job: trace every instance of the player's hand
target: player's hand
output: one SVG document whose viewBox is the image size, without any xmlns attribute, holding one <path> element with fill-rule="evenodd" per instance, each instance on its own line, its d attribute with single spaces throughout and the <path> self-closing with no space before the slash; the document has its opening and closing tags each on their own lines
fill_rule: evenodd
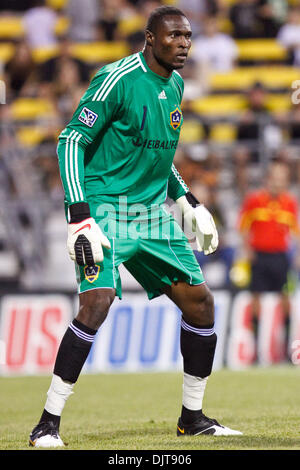
<svg viewBox="0 0 300 470">
<path fill-rule="evenodd" d="M 103 251 L 102 246 L 108 249 L 111 247 L 108 239 L 102 232 L 100 228 L 92 217 L 90 217 L 77 223 L 68 223 L 68 234 L 67 247 L 71 259 L 81 266 L 86 265 L 92 266 L 97 263 L 103 261 Z"/>
<path fill-rule="evenodd" d="M 182 196 L 176 201 L 181 208 L 183 212 L 184 218 L 189 225 L 196 237 L 197 247 L 198 251 L 203 251 L 206 256 L 212 253 L 217 249 L 219 241 L 218 234 L 214 220 L 210 213 L 203 204 L 196 205 L 193 207 L 187 200 L 186 196 Z"/>
<path fill-rule="evenodd" d="M 217 249 L 219 241 L 218 238 L 218 234 L 213 217 L 207 209 L 202 204 L 193 209 L 193 219 L 192 221 L 193 225 L 192 227 L 195 232 L 198 251 L 203 251 L 205 255 L 211 254 Z"/>
</svg>

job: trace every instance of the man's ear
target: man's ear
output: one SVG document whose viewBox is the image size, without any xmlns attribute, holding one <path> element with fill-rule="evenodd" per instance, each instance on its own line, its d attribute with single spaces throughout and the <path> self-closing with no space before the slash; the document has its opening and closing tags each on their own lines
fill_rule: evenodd
<svg viewBox="0 0 300 470">
<path fill-rule="evenodd" d="M 154 39 L 154 35 L 151 31 L 147 30 L 145 32 L 146 45 L 148 46 L 152 46 L 153 44 Z"/>
</svg>

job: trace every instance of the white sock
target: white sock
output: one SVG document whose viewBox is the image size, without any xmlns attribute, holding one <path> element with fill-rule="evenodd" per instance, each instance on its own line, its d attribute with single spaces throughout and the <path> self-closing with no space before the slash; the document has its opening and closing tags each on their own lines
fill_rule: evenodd
<svg viewBox="0 0 300 470">
<path fill-rule="evenodd" d="M 198 410 L 202 409 L 202 404 L 206 385 L 208 377 L 203 378 L 192 376 L 184 372 L 183 383 L 183 399 L 182 403 L 184 407 L 190 410 Z"/>
<path fill-rule="evenodd" d="M 51 382 L 50 387 L 47 393 L 47 399 L 45 407 L 46 411 L 52 414 L 57 416 L 61 416 L 62 411 L 69 396 L 75 392 L 72 391 L 74 384 L 67 382 L 63 381 L 59 376 L 53 374 L 53 377 Z"/>
</svg>

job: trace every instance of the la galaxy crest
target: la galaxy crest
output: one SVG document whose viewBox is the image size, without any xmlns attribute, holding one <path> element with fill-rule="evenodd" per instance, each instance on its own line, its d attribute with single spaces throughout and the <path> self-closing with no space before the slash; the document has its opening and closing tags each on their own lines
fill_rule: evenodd
<svg viewBox="0 0 300 470">
<path fill-rule="evenodd" d="M 170 123 L 171 127 L 175 130 L 180 126 L 182 118 L 182 113 L 178 107 L 176 107 L 175 110 L 170 113 Z"/>
<path fill-rule="evenodd" d="M 84 271 L 85 278 L 88 282 L 93 283 L 96 279 L 97 281 L 100 271 L 100 266 L 96 265 L 92 266 L 85 266 Z"/>
</svg>

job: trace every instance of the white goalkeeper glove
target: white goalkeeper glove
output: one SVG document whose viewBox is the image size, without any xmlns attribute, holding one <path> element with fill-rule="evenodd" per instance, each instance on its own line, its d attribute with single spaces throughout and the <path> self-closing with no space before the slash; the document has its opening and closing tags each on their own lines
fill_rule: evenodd
<svg viewBox="0 0 300 470">
<path fill-rule="evenodd" d="M 199 204 L 195 197 L 191 193 L 187 193 L 187 195 L 179 198 L 176 202 L 181 209 L 184 216 L 184 220 L 187 222 L 193 233 L 195 233 L 197 246 L 198 251 L 203 251 L 205 255 L 211 254 L 217 249 L 219 241 L 218 234 L 213 217 L 203 204 Z"/>
<path fill-rule="evenodd" d="M 103 251 L 102 246 L 108 249 L 111 247 L 110 243 L 106 236 L 104 235 L 94 219 L 89 216 L 78 222 L 73 220 L 78 220 L 82 216 L 78 212 L 78 206 L 81 204 L 80 210 L 82 210 L 82 205 L 85 209 L 89 206 L 85 203 L 79 203 L 71 206 L 70 205 L 71 221 L 68 225 L 68 233 L 67 246 L 70 257 L 72 260 L 77 262 L 77 264 L 82 266 L 87 265 L 92 266 L 97 263 L 103 261 Z M 88 212 L 82 213 L 83 217 L 84 213 L 89 215 L 89 207 Z"/>
</svg>

